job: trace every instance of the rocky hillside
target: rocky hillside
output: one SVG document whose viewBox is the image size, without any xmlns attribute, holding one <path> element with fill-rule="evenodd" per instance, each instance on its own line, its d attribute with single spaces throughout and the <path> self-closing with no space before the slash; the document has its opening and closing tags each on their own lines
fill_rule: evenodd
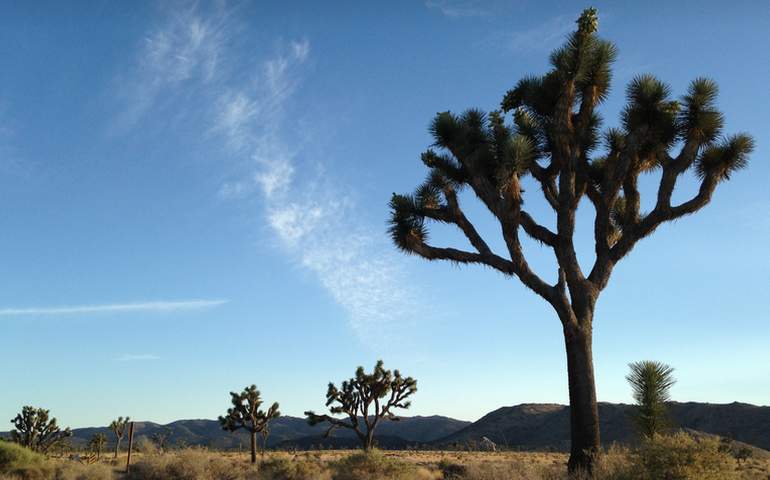
<svg viewBox="0 0 770 480">
<path fill-rule="evenodd" d="M 455 433 L 432 443 L 442 446 L 479 440 L 485 436 L 502 446 L 531 450 L 569 450 L 569 406 L 555 404 L 524 404 L 511 407 L 503 407 L 488 414 L 472 424 Z M 692 402 L 684 403 L 673 402 L 670 406 L 671 421 L 677 427 L 730 438 L 765 449 L 770 449 L 770 407 L 761 407 L 742 403 L 714 404 Z M 602 441 L 606 444 L 617 443 L 632 443 L 636 437 L 631 418 L 633 406 L 624 404 L 599 403 Z"/>
</svg>

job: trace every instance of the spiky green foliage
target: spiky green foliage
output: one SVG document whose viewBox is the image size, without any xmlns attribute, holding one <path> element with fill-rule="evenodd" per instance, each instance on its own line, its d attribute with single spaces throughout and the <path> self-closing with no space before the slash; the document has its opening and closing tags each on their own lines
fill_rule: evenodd
<svg viewBox="0 0 770 480">
<path fill-rule="evenodd" d="M 121 416 L 114 420 L 110 423 L 109 428 L 115 436 L 115 447 L 114 458 L 118 457 L 120 448 L 120 444 L 122 440 L 127 428 L 130 421 L 130 417 L 126 416 L 125 418 Z"/>
<path fill-rule="evenodd" d="M 397 421 L 398 417 L 394 414 L 393 409 L 408 409 L 412 403 L 407 399 L 417 391 L 417 381 L 411 377 L 403 377 L 398 370 L 391 371 L 384 369 L 383 361 L 379 360 L 370 374 L 365 372 L 363 367 L 359 366 L 355 372 L 355 376 L 343 382 L 339 388 L 333 383 L 329 383 L 326 398 L 326 405 L 332 415 L 346 415 L 348 418 L 336 418 L 327 414 L 319 415 L 310 410 L 305 412 L 309 425 L 315 425 L 326 422 L 330 425 L 323 437 L 328 437 L 335 428 L 345 428 L 353 430 L 361 441 L 365 451 L 371 450 L 375 430 L 380 421 L 385 420 Z"/>
<path fill-rule="evenodd" d="M 655 361 L 642 361 L 629 364 L 630 372 L 626 378 L 632 387 L 632 394 L 637 406 L 634 416 L 635 421 L 640 432 L 644 437 L 651 438 L 657 434 L 662 433 L 669 423 L 666 404 L 670 401 L 670 390 L 676 381 L 673 376 L 674 369 L 668 365 Z"/>
<path fill-rule="evenodd" d="M 598 108 L 610 93 L 613 63 L 618 53 L 614 45 L 598 36 L 598 16 L 595 9 L 586 9 L 563 46 L 552 53 L 548 72 L 522 78 L 503 96 L 500 112 L 485 113 L 474 108 L 461 114 L 438 112 L 428 128 L 434 143 L 420 158 L 429 170 L 428 179 L 411 194 L 393 194 L 390 204 L 389 232 L 396 247 L 426 259 L 487 266 L 519 280 L 550 304 L 560 319 L 567 342 L 570 397 L 573 408 L 573 427 L 582 431 L 574 435 L 570 469 L 591 467 L 591 452 L 599 448 L 598 421 L 591 354 L 592 322 L 596 301 L 608 283 L 615 266 L 642 240 L 663 224 L 697 212 L 710 202 L 718 185 L 746 166 L 754 145 L 749 135 L 722 136 L 724 120 L 716 106 L 717 86 L 711 79 L 695 78 L 682 98 L 675 98 L 668 84 L 649 74 L 636 76 L 626 87 L 626 105 L 620 112 L 620 127 L 603 130 Z M 506 252 L 494 252 L 460 205 L 460 190 L 470 190 L 499 223 Z M 593 230 L 595 258 L 590 270 L 583 272 L 575 249 L 576 214 L 579 204 L 590 204 L 595 212 Z M 551 249 L 556 260 L 555 282 L 547 282 L 531 268 L 522 248 L 521 232 Z M 555 219 L 548 221 L 536 220 L 529 212 L 521 182 L 528 175 L 538 186 Z M 473 247 L 464 249 L 432 244 L 429 229 L 432 222 L 454 225 Z M 637 183 L 644 172 L 660 175 L 657 192 L 651 192 L 653 206 L 648 213 L 641 211 L 642 194 Z M 681 203 L 673 201 L 678 181 L 690 171 L 701 179 L 696 194 Z"/>
<path fill-rule="evenodd" d="M 256 435 L 268 427 L 270 421 L 280 416 L 279 405 L 276 401 L 266 411 L 260 410 L 263 403 L 260 392 L 255 385 L 251 385 L 239 393 L 230 391 L 232 407 L 227 410 L 227 415 L 218 417 L 220 424 L 224 430 L 232 432 L 236 431 L 240 429 L 244 429 L 250 433 L 251 447 L 251 459 L 252 463 L 256 463 Z"/>
<path fill-rule="evenodd" d="M 13 441 L 34 451 L 44 453 L 46 452 L 59 442 L 72 435 L 70 428 L 61 429 L 57 424 L 56 418 L 50 416 L 50 411 L 45 409 L 28 406 L 24 406 L 22 411 L 11 421 L 15 429 L 11 431 L 11 437 Z"/>
</svg>

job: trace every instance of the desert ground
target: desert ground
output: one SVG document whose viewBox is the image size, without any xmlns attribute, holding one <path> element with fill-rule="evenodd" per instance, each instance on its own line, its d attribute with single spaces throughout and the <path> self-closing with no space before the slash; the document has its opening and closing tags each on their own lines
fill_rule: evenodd
<svg viewBox="0 0 770 480">
<path fill-rule="evenodd" d="M 68 455 L 46 459 L 36 471 L 33 467 L 25 471 L 0 475 L 1 480 L 53 478 L 63 480 L 159 479 L 212 480 L 216 479 L 245 480 L 438 480 L 442 479 L 493 480 L 515 479 L 532 480 L 551 480 L 566 479 L 567 455 L 563 453 L 543 452 L 392 451 L 376 451 L 368 455 L 352 450 L 335 450 L 296 452 L 266 452 L 254 466 L 249 463 L 248 453 L 210 451 L 198 447 L 165 452 L 133 453 L 129 474 L 124 473 L 126 459 L 124 454 L 114 461 L 111 454 L 104 454 L 99 461 L 84 455 L 75 461 Z M 714 480 L 733 479 L 770 479 L 770 458 L 762 455 L 738 462 L 730 462 L 728 466 L 708 467 L 701 474 L 686 470 L 688 464 L 703 463 L 689 452 L 690 458 L 683 459 L 682 475 L 670 478 Z M 649 472 L 643 472 L 635 465 L 630 451 L 620 448 L 612 448 L 604 454 L 597 478 L 609 480 L 654 479 Z"/>
</svg>

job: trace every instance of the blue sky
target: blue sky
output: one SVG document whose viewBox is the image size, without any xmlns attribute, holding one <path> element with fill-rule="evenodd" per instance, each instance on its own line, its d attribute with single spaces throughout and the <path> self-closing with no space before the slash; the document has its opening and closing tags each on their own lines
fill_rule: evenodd
<svg viewBox="0 0 770 480">
<path fill-rule="evenodd" d="M 397 253 L 386 236 L 387 203 L 392 192 L 409 192 L 425 175 L 418 156 L 431 143 L 426 126 L 438 110 L 493 109 L 521 76 L 546 71 L 548 52 L 561 42 L 585 4 L 568 2 L 418 0 L 379 6 L 367 2 L 195 3 L 84 2 L 74 7 L 58 2 L 5 2 L 0 8 L 0 286 L 0 331 L 4 360 L 0 417 L 9 419 L 26 403 L 50 408 L 64 425 L 102 425 L 118 415 L 163 422 L 184 418 L 213 418 L 227 409 L 229 391 L 256 382 L 268 401 L 279 400 L 286 415 L 322 408 L 326 382 L 347 378 L 358 364 L 371 365 L 379 358 L 420 380 L 411 414 L 440 414 L 471 420 L 506 404 L 568 401 L 561 325 L 546 304 L 515 281 L 485 269 L 426 262 Z M 719 188 L 713 203 L 700 213 L 660 229 L 619 265 L 597 308 L 594 351 L 600 401 L 630 402 L 625 376 L 628 362 L 653 358 L 676 367 L 675 400 L 770 404 L 770 255 L 770 204 L 766 89 L 769 82 L 770 6 L 759 2 L 697 2 L 598 2 L 601 34 L 620 47 L 612 94 L 603 109 L 607 126 L 617 124 L 625 84 L 638 73 L 656 73 L 680 96 L 691 79 L 704 74 L 718 81 L 727 132 L 750 131 L 758 143 L 750 167 Z M 552 253 L 534 244 L 525 245 L 533 266 L 549 280 L 554 274 Z M 590 262 L 590 210 L 582 209 L 577 236 L 582 261 Z M 502 245 L 487 213 L 467 200 L 469 210 L 494 246 Z M 458 242 L 456 233 L 438 228 L 435 243 Z M 653 176 L 642 182 L 647 201 L 655 193 Z M 695 188 L 692 179 L 683 183 L 682 199 Z M 532 200 L 535 214 L 548 214 Z"/>
</svg>

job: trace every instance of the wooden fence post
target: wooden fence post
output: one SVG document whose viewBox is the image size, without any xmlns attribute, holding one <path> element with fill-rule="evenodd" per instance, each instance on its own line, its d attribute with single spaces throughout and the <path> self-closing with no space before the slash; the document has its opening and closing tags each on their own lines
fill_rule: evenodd
<svg viewBox="0 0 770 480">
<path fill-rule="evenodd" d="M 126 473 L 128 473 L 131 459 L 131 455 L 133 443 L 134 425 L 133 421 L 129 423 L 128 442 L 128 450 L 126 468 Z"/>
</svg>

